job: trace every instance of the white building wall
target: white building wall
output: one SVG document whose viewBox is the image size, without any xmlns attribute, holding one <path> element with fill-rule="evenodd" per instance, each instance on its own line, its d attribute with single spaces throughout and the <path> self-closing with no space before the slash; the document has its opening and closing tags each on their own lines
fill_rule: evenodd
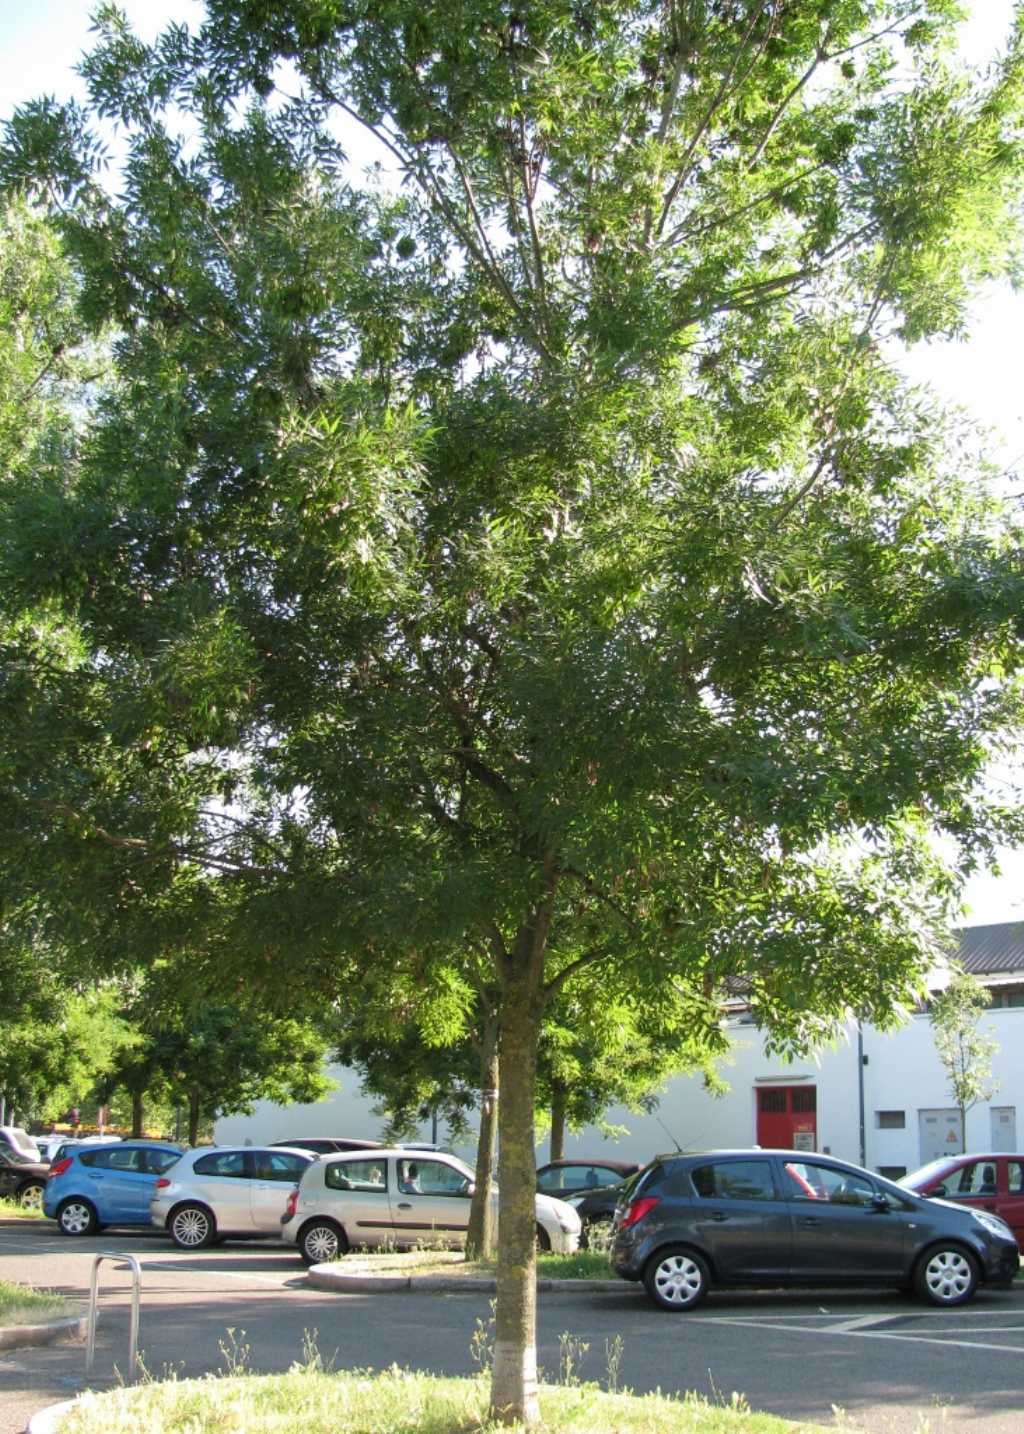
<svg viewBox="0 0 1024 1434">
<path fill-rule="evenodd" d="M 756 1143 L 756 1093 L 760 1086 L 773 1082 L 817 1087 L 817 1149 L 857 1163 L 861 1159 L 857 1032 L 853 1024 L 839 1045 L 793 1063 L 765 1056 L 762 1040 L 752 1025 L 734 1026 L 732 1059 L 722 1072 L 731 1089 L 723 1097 L 710 1097 L 699 1078 L 680 1077 L 669 1082 L 654 1115 L 635 1114 L 621 1107 L 608 1110 L 606 1120 L 629 1133 L 607 1140 L 596 1127 L 566 1137 L 565 1154 L 644 1160 L 677 1144 L 685 1149 L 745 1147 Z M 918 1111 L 953 1107 L 946 1076 L 935 1051 L 931 1025 L 926 1016 L 914 1016 L 897 1032 L 886 1035 L 869 1026 L 863 1030 L 863 1076 L 865 1163 L 870 1167 L 914 1169 L 922 1163 Z M 384 1122 L 372 1112 L 373 1101 L 360 1094 L 358 1076 L 341 1068 L 330 1069 L 339 1087 L 321 1103 L 283 1107 L 262 1101 L 250 1116 L 229 1116 L 215 1122 L 217 1143 L 263 1142 L 303 1135 L 379 1138 Z M 977 1105 L 967 1116 L 967 1149 L 983 1152 L 993 1147 L 991 1107 L 1012 1108 L 1016 1114 L 1016 1149 L 1024 1145 L 1024 1007 L 988 1011 L 980 1023 L 999 1043 L 992 1070 L 999 1086 L 991 1101 Z M 904 1111 L 903 1129 L 879 1129 L 878 1111 Z M 457 1153 L 472 1160 L 473 1146 L 460 1146 Z M 420 1140 L 431 1140 L 429 1125 L 417 1133 Z M 548 1158 L 546 1142 L 538 1148 L 538 1161 Z M 447 1135 L 442 1125 L 438 1138 L 443 1144 Z"/>
</svg>

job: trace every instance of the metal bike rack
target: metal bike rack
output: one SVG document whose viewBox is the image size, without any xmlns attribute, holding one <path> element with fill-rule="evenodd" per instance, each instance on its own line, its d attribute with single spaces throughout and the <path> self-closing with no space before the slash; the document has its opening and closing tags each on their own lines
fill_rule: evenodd
<svg viewBox="0 0 1024 1434">
<path fill-rule="evenodd" d="M 141 1268 L 137 1258 L 131 1255 L 101 1253 L 94 1256 L 92 1266 L 88 1320 L 86 1363 L 86 1375 L 92 1372 L 95 1355 L 95 1337 L 98 1312 L 98 1297 L 99 1265 L 105 1261 L 116 1262 L 122 1268 L 130 1268 L 132 1273 L 132 1297 L 129 1342 L 129 1356 L 127 1378 L 129 1385 L 135 1381 L 136 1373 L 141 1285 Z"/>
</svg>

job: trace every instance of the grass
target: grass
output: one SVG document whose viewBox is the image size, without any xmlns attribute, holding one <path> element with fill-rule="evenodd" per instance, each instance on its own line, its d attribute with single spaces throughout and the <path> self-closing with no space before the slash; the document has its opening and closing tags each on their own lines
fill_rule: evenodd
<svg viewBox="0 0 1024 1434">
<path fill-rule="evenodd" d="M 329 1372 L 316 1359 L 283 1375 L 263 1376 L 246 1375 L 210 1376 L 197 1381 L 168 1381 L 80 1397 L 74 1412 L 61 1421 L 58 1434 L 135 1434 L 142 1427 L 150 1434 L 213 1434 L 308 1434 L 312 1430 L 331 1430 L 331 1434 L 483 1434 L 483 1430 L 508 1434 L 521 1426 L 493 1425 L 486 1417 L 489 1383 L 485 1377 L 446 1378 L 394 1369 L 378 1374 L 367 1371 Z M 544 1434 L 748 1434 L 824 1434 L 821 1426 L 787 1421 L 771 1415 L 750 1412 L 736 1395 L 728 1404 L 712 1404 L 692 1396 L 678 1399 L 665 1396 L 606 1392 L 591 1384 L 542 1387 L 540 1400 Z"/>
<path fill-rule="evenodd" d="M 6 1326 L 41 1323 L 72 1314 L 75 1307 L 63 1297 L 52 1292 L 36 1290 L 0 1279 L 0 1326 Z"/>
<path fill-rule="evenodd" d="M 390 1275 L 448 1274 L 456 1276 L 493 1276 L 497 1268 L 494 1262 L 467 1262 L 459 1251 L 414 1250 L 377 1253 L 353 1253 L 341 1257 L 338 1268 L 345 1272 Z M 606 1255 L 592 1251 L 580 1251 L 573 1255 L 537 1254 L 537 1273 L 539 1279 L 608 1279 L 613 1278 Z"/>
<path fill-rule="evenodd" d="M 0 1217 L 14 1217 L 36 1219 L 46 1219 L 41 1209 L 22 1206 L 16 1201 L 8 1199 L 0 1199 Z"/>
</svg>

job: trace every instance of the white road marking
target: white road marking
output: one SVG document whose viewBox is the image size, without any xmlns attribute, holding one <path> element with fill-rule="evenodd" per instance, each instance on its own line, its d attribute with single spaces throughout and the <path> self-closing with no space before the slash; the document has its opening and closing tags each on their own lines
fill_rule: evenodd
<svg viewBox="0 0 1024 1434">
<path fill-rule="evenodd" d="M 957 1348 L 972 1348 L 1011 1353 L 1019 1358 L 1022 1352 L 1020 1345 L 1005 1345 L 973 1340 L 962 1340 L 948 1341 L 936 1335 L 923 1335 L 892 1333 L 865 1329 L 838 1330 L 836 1326 L 828 1327 L 812 1327 L 783 1323 L 774 1324 L 774 1329 L 784 1332 L 830 1334 L 834 1332 L 845 1333 L 848 1337 L 905 1342 L 914 1342 L 945 1346 L 953 1345 Z M 754 1322 L 745 1318 L 715 1317 L 708 1322 L 750 1327 Z"/>
</svg>

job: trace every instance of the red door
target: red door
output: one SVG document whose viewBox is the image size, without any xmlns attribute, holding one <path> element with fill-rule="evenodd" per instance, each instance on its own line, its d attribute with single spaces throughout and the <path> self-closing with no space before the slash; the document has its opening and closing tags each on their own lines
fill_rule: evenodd
<svg viewBox="0 0 1024 1434">
<path fill-rule="evenodd" d="M 777 1086 L 761 1088 L 757 1091 L 757 1142 L 761 1147 L 813 1151 L 817 1149 L 816 1111 L 816 1087 L 802 1086 Z"/>
</svg>

